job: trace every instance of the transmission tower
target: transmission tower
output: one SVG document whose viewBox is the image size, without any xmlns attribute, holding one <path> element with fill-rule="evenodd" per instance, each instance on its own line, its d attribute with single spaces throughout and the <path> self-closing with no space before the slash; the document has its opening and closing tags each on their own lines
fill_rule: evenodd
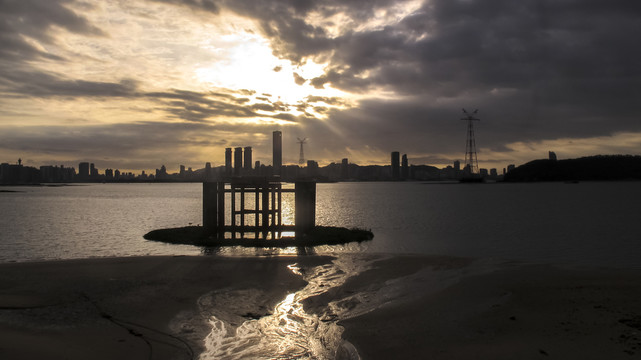
<svg viewBox="0 0 641 360">
<path fill-rule="evenodd" d="M 473 126 L 473 121 L 481 121 L 473 116 L 478 112 L 478 109 L 474 110 L 471 114 L 464 109 L 462 109 L 466 116 L 460 120 L 468 121 L 467 130 L 466 150 L 465 155 L 465 167 L 469 169 L 470 175 L 474 176 L 479 174 L 479 170 L 478 165 L 477 156 Z"/>
<path fill-rule="evenodd" d="M 300 152 L 299 163 L 300 165 L 304 165 L 305 163 L 303 146 L 306 142 L 307 138 L 302 138 L 304 139 L 296 138 L 299 140 L 297 141 L 300 145 Z"/>
</svg>

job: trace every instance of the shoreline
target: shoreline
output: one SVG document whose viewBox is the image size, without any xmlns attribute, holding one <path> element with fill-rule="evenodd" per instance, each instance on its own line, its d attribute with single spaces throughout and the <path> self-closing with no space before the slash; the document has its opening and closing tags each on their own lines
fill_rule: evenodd
<svg viewBox="0 0 641 360">
<path fill-rule="evenodd" d="M 190 359 L 204 350 L 202 341 L 209 331 L 207 319 L 201 316 L 198 301 L 203 295 L 214 290 L 262 289 L 264 308 L 271 309 L 286 295 L 303 287 L 306 283 L 286 267 L 295 262 L 321 263 L 329 261 L 326 257 L 304 258 L 289 257 L 233 258 L 198 256 L 156 257 L 107 258 L 0 264 L 0 357 L 26 359 L 57 358 L 80 359 L 133 359 L 146 358 L 153 354 L 153 359 Z"/>
<path fill-rule="evenodd" d="M 315 314 L 322 322 L 335 321 L 344 328 L 342 338 L 353 345 L 363 359 L 404 358 L 462 359 L 485 358 L 499 359 L 582 358 L 627 359 L 641 352 L 641 270 L 631 269 L 595 268 L 531 264 L 440 256 L 348 254 L 339 256 L 348 267 L 353 259 L 367 263 L 367 267 L 356 272 L 339 285 L 303 301 L 306 313 Z M 193 359 L 204 350 L 203 340 L 211 329 L 200 299 L 211 292 L 241 294 L 233 304 L 211 304 L 233 310 L 225 321 L 234 324 L 268 315 L 285 296 L 304 288 L 309 283 L 286 267 L 295 263 L 303 269 L 319 268 L 337 259 L 329 256 L 291 256 L 265 257 L 157 256 L 0 263 L 0 358 L 136 359 L 151 356 L 155 359 Z"/>
</svg>

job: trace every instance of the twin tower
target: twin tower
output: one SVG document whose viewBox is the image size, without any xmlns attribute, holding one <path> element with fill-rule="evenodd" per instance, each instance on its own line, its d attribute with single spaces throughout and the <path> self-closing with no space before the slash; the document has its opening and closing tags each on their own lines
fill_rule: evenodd
<svg viewBox="0 0 641 360">
<path fill-rule="evenodd" d="M 225 148 L 225 172 L 227 176 L 239 176 L 251 174 L 252 169 L 259 169 L 260 163 L 258 160 L 252 168 L 252 146 L 244 147 L 244 155 L 242 147 L 235 147 L 233 153 L 233 167 L 232 164 L 232 148 Z M 282 159 L 282 131 L 273 131 L 273 175 L 281 175 Z"/>
</svg>

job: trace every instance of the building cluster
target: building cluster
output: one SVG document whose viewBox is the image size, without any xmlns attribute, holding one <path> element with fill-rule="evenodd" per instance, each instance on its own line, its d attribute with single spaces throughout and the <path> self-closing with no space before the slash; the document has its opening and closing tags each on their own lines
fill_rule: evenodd
<svg viewBox="0 0 641 360">
<path fill-rule="evenodd" d="M 413 180 L 424 181 L 451 180 L 461 179 L 470 170 L 465 168 L 461 169 L 461 162 L 457 160 L 452 165 L 441 169 L 427 165 L 410 165 L 407 154 L 402 155 L 397 151 L 391 152 L 391 160 L 389 165 L 372 165 L 362 166 L 350 163 L 346 157 L 339 163 L 334 163 L 321 167 L 315 160 L 307 160 L 305 165 L 282 165 L 282 131 L 274 131 L 272 145 L 272 165 L 263 164 L 259 161 L 253 161 L 252 146 L 226 148 L 224 154 L 225 164 L 214 168 L 208 161 L 204 168 L 195 170 L 181 165 L 179 173 L 168 173 L 164 165 L 153 174 L 121 172 L 117 169 L 106 169 L 101 173 L 92 163 L 82 162 L 78 164 L 78 173 L 73 167 L 57 166 L 41 166 L 39 169 L 23 165 L 20 159 L 17 164 L 0 164 L 0 184 L 66 183 L 71 182 L 192 182 L 213 181 L 242 176 L 252 176 L 265 177 L 278 176 L 283 181 L 295 181 L 301 179 L 313 179 L 320 182 L 349 181 L 409 181 Z M 500 173 L 495 169 L 480 169 L 480 175 L 486 179 L 501 180 L 504 175 L 516 166 L 510 165 Z M 556 159 L 556 155 L 550 151 L 549 158 Z"/>
</svg>

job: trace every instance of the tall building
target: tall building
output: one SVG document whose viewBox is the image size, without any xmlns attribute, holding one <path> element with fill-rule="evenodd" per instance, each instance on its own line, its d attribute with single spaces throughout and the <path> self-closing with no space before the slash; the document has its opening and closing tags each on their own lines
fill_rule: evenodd
<svg viewBox="0 0 641 360">
<path fill-rule="evenodd" d="M 409 178 L 409 170 L 407 154 L 403 154 L 402 156 L 401 171 L 401 176 L 404 180 Z"/>
<path fill-rule="evenodd" d="M 99 177 L 98 176 L 98 169 L 95 167 L 94 163 L 90 163 L 90 174 L 89 174 L 91 178 Z"/>
<path fill-rule="evenodd" d="M 454 170 L 458 172 L 459 171 L 461 170 L 461 164 L 459 160 L 455 160 L 454 163 Z"/>
<path fill-rule="evenodd" d="M 312 178 L 318 176 L 318 174 L 319 166 L 317 162 L 313 160 L 307 160 L 307 175 Z"/>
<path fill-rule="evenodd" d="M 236 147 L 234 150 L 234 176 L 239 176 L 241 175 L 242 163 L 243 158 L 242 157 L 242 147 Z"/>
<path fill-rule="evenodd" d="M 248 146 L 244 148 L 244 171 L 248 174 L 251 172 L 252 168 L 252 146 Z"/>
<path fill-rule="evenodd" d="M 82 162 L 80 163 L 79 164 L 79 168 L 78 176 L 82 179 L 87 179 L 89 176 L 89 163 L 87 162 Z"/>
<path fill-rule="evenodd" d="M 397 151 L 395 151 L 391 153 L 391 164 L 392 178 L 397 181 L 400 177 L 400 153 Z"/>
<path fill-rule="evenodd" d="M 273 171 L 274 175 L 281 175 L 282 161 L 282 135 L 281 131 L 273 131 Z"/>
<path fill-rule="evenodd" d="M 349 179 L 349 167 L 348 158 L 343 158 L 341 164 L 341 179 Z"/>
<path fill-rule="evenodd" d="M 232 148 L 226 148 L 225 151 L 225 175 L 227 176 L 231 176 L 232 174 Z"/>
</svg>

